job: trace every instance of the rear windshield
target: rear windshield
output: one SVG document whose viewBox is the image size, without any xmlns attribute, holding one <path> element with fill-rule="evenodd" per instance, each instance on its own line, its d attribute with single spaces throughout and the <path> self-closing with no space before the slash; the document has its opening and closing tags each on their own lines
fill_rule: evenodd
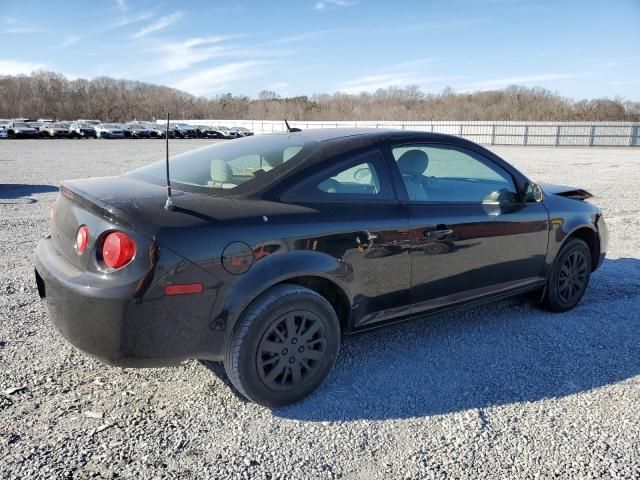
<svg viewBox="0 0 640 480">
<path fill-rule="evenodd" d="M 244 138 L 205 147 L 175 156 L 170 159 L 170 175 L 171 185 L 178 189 L 192 192 L 231 196 L 251 194 L 261 190 L 269 184 L 302 163 L 320 148 L 321 143 L 296 135 L 263 135 Z M 143 177 L 159 184 L 164 184 L 166 180 L 165 161 L 161 161 L 131 172 L 131 175 Z"/>
</svg>

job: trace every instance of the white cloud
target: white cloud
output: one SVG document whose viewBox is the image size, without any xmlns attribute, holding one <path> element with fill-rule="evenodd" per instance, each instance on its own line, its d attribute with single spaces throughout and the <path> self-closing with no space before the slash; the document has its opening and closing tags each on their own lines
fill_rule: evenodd
<svg viewBox="0 0 640 480">
<path fill-rule="evenodd" d="M 141 38 L 146 36 L 150 34 L 161 30 L 166 28 L 176 22 L 180 20 L 183 16 L 182 12 L 178 11 L 170 15 L 164 16 L 155 21 L 133 34 L 131 38 Z"/>
<path fill-rule="evenodd" d="M 195 64 L 214 58 L 229 56 L 236 56 L 240 55 L 247 56 L 247 52 L 244 52 L 235 46 L 225 45 L 220 45 L 220 43 L 236 38 L 241 37 L 241 35 L 223 35 L 219 36 L 199 37 L 192 38 L 179 42 L 172 42 L 161 45 L 153 50 L 158 53 L 158 61 L 153 64 L 152 68 L 157 73 L 162 73 L 181 70 L 185 69 Z"/>
<path fill-rule="evenodd" d="M 127 11 L 128 9 L 128 7 L 125 0 L 115 0 L 116 2 L 117 7 L 122 11 Z"/>
<path fill-rule="evenodd" d="M 59 48 L 65 48 L 70 46 L 76 43 L 80 40 L 79 36 L 72 35 L 67 37 L 59 44 L 58 45 Z"/>
<path fill-rule="evenodd" d="M 374 92 L 379 89 L 394 87 L 404 87 L 410 85 L 417 85 L 422 88 L 431 83 L 446 82 L 462 78 L 458 76 L 435 76 L 428 73 L 425 68 L 433 63 L 434 59 L 418 59 L 401 63 L 384 68 L 373 74 L 362 76 L 352 80 L 346 81 L 338 86 L 338 90 L 345 93 L 356 94 L 363 92 Z"/>
<path fill-rule="evenodd" d="M 540 74 L 506 77 L 490 80 L 475 83 L 466 87 L 472 89 L 499 88 L 511 85 L 519 85 L 544 82 L 563 80 L 570 80 L 592 76 L 592 74 L 584 73 L 547 73 L 543 74 Z"/>
<path fill-rule="evenodd" d="M 105 31 L 119 28 L 140 22 L 151 18 L 155 15 L 151 13 L 146 13 L 136 16 L 127 15 L 116 22 L 103 28 L 102 31 Z"/>
<path fill-rule="evenodd" d="M 631 85 L 640 85 L 640 79 L 635 79 L 637 80 L 617 80 L 612 82 L 612 85 L 620 86 Z"/>
<path fill-rule="evenodd" d="M 149 12 L 134 16 L 130 15 L 123 16 L 120 20 L 102 28 L 101 31 L 114 30 L 118 28 L 126 27 L 127 25 L 131 25 L 135 23 L 141 22 L 145 20 L 148 20 L 153 17 L 153 13 Z"/>
<path fill-rule="evenodd" d="M 46 68 L 46 65 L 38 63 L 27 62 L 11 60 L 6 60 L 0 59 L 0 76 L 12 75 L 29 74 L 34 71 Z"/>
<path fill-rule="evenodd" d="M 394 73 L 370 75 L 363 76 L 343 83 L 339 90 L 344 93 L 355 94 L 363 92 L 373 92 L 381 88 L 387 88 L 393 86 L 404 86 L 417 83 L 417 78 L 412 72 L 405 72 L 403 73 Z"/>
<path fill-rule="evenodd" d="M 320 30 L 316 31 L 312 31 L 299 34 L 282 37 L 271 40 L 266 43 L 274 45 L 285 44 L 302 42 L 304 41 L 318 39 L 335 32 L 331 30 Z"/>
<path fill-rule="evenodd" d="M 41 31 L 41 29 L 37 27 L 27 26 L 18 26 L 14 27 L 11 27 L 3 31 L 5 32 L 2 33 L 11 34 L 26 34 L 33 33 Z"/>
<path fill-rule="evenodd" d="M 358 2 L 354 0 L 322 0 L 315 3 L 314 9 L 318 11 L 322 11 L 328 8 L 332 7 L 339 8 L 350 7 L 354 6 L 358 4 Z"/>
<path fill-rule="evenodd" d="M 237 81 L 256 77 L 264 74 L 266 63 L 259 61 L 246 61 L 244 62 L 230 63 L 199 71 L 184 78 L 173 85 L 176 88 L 197 95 L 206 96 L 210 96 L 228 89 L 236 89 L 233 83 Z"/>
</svg>

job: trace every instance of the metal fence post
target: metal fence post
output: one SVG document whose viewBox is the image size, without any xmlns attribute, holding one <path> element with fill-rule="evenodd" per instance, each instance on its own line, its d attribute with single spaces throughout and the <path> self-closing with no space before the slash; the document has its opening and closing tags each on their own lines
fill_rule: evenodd
<svg viewBox="0 0 640 480">
<path fill-rule="evenodd" d="M 637 138 L 638 131 L 638 127 L 634 125 L 630 125 L 629 142 L 629 146 L 634 146 L 635 142 L 636 137 Z"/>
<path fill-rule="evenodd" d="M 595 130 L 596 126 L 595 125 L 591 125 L 590 132 L 589 142 L 589 146 L 592 147 L 594 144 Z"/>
<path fill-rule="evenodd" d="M 529 126 L 525 124 L 524 128 L 523 145 L 527 145 L 528 144 Z"/>
<path fill-rule="evenodd" d="M 492 124 L 491 133 L 491 145 L 493 145 L 495 144 L 496 130 L 496 125 L 494 124 Z"/>
<path fill-rule="evenodd" d="M 558 146 L 560 141 L 560 125 L 557 125 L 556 129 L 555 146 Z"/>
</svg>

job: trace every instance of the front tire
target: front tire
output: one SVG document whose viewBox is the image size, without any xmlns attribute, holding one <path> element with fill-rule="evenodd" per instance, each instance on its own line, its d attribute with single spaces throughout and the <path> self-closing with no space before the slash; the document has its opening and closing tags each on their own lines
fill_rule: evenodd
<svg viewBox="0 0 640 480">
<path fill-rule="evenodd" d="M 296 402 L 307 396 L 321 384 L 334 364 L 340 344 L 340 330 L 338 318 L 330 303 L 316 292 L 300 286 L 291 284 L 282 284 L 268 290 L 250 305 L 237 324 L 227 346 L 224 364 L 229 379 L 239 392 L 249 400 L 267 407 L 281 407 Z"/>
<path fill-rule="evenodd" d="M 591 253 L 589 247 L 582 239 L 572 238 L 563 246 L 557 256 L 547 283 L 547 287 L 543 303 L 547 309 L 557 312 L 563 312 L 574 308 L 581 300 L 587 288 L 592 270 Z"/>
</svg>

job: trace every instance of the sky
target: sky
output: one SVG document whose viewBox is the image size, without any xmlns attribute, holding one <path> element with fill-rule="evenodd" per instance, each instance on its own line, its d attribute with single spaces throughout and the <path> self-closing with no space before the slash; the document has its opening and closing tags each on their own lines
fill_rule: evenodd
<svg viewBox="0 0 640 480">
<path fill-rule="evenodd" d="M 209 98 L 227 92 L 255 97 L 261 90 L 272 90 L 283 96 L 336 92 L 356 93 L 394 86 L 418 85 L 425 92 L 438 93 L 448 86 L 459 92 L 495 89 L 510 85 L 541 86 L 573 99 L 620 96 L 633 101 L 640 101 L 640 0 L 209 0 L 134 0 L 64 1 L 64 5 L 31 0 L 0 0 L 0 75 L 27 74 L 39 68 L 63 73 L 70 78 L 114 77 L 166 85 Z"/>
</svg>

